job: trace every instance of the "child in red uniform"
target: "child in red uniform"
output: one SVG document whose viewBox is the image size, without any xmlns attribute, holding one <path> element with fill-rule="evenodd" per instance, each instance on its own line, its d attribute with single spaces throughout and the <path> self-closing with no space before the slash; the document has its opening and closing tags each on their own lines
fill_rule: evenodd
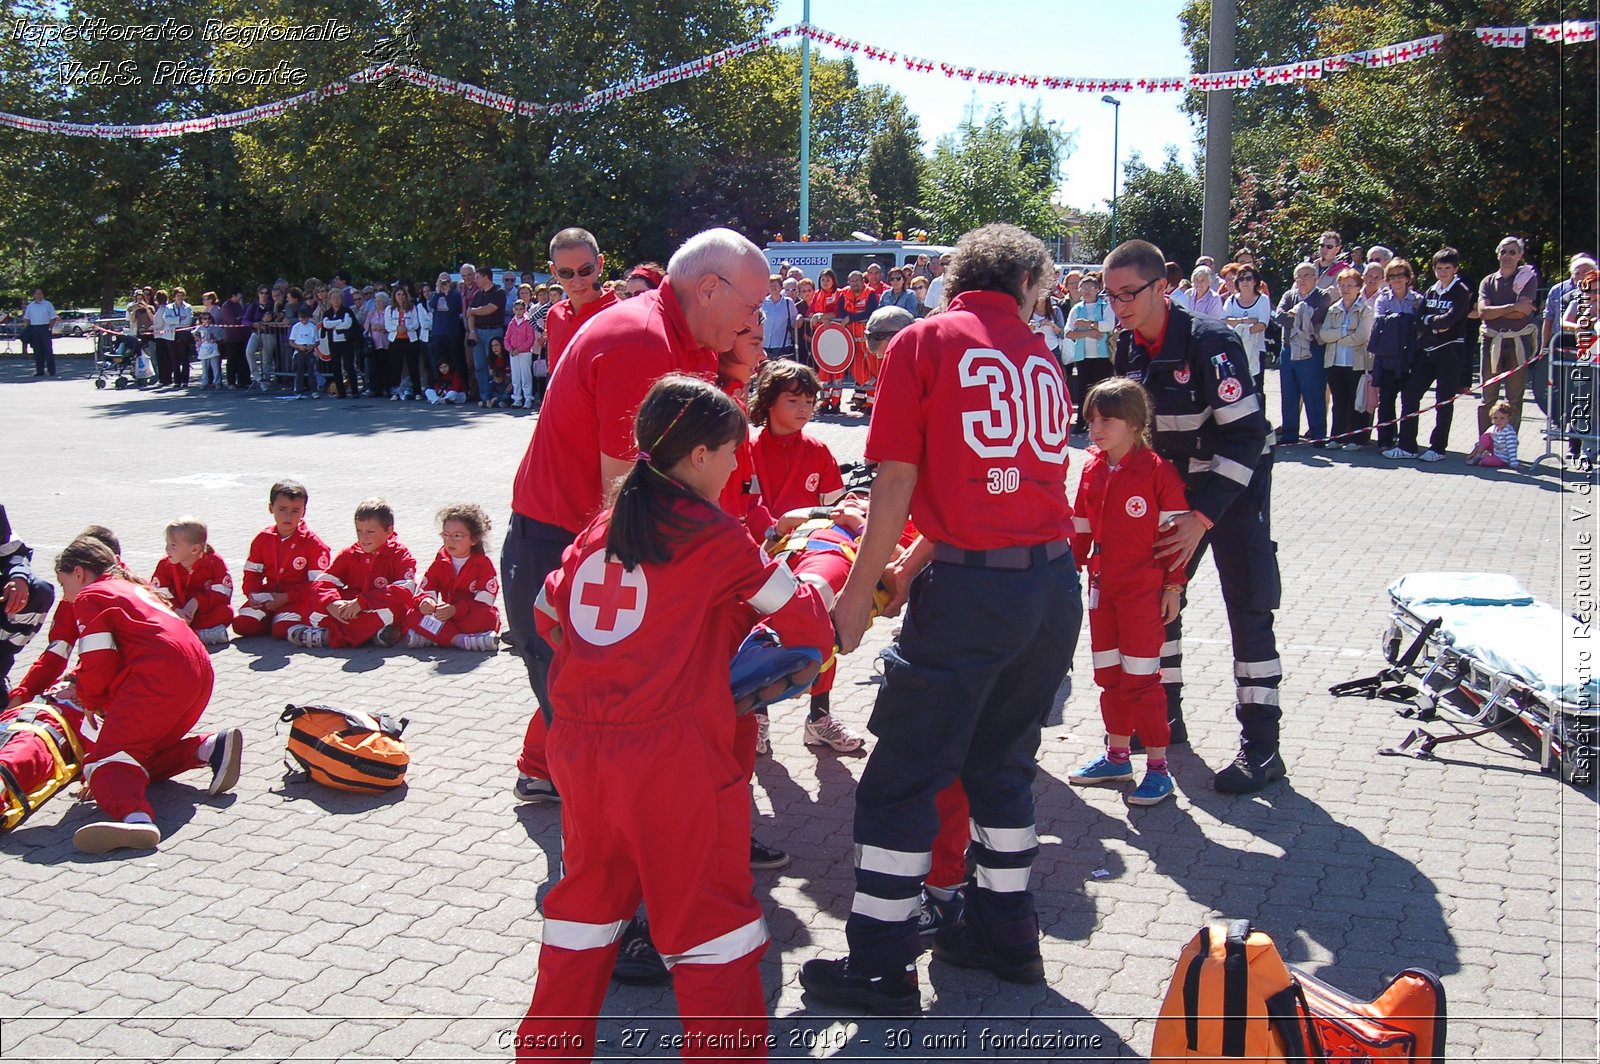
<svg viewBox="0 0 1600 1064">
<path fill-rule="evenodd" d="M 401 641 L 404 620 L 414 605 L 416 593 L 416 561 L 394 533 L 394 510 L 382 498 L 370 498 L 357 505 L 354 517 L 356 542 L 342 551 L 312 587 L 314 603 L 307 614 L 307 624 L 291 627 L 286 634 L 290 642 L 305 648 L 376 646 L 389 648 Z"/>
<path fill-rule="evenodd" d="M 21 682 L 8 692 L 7 710 L 14 709 L 40 697 L 61 679 L 67 668 L 72 649 L 78 638 L 78 628 L 73 607 L 70 602 L 58 601 L 50 623 L 47 646 L 24 675 Z M 120 562 L 120 541 L 113 532 L 103 526 L 90 525 L 76 538 L 93 538 L 104 544 Z"/>
<path fill-rule="evenodd" d="M 766 362 L 758 379 L 750 411 L 750 422 L 763 429 L 755 438 L 753 456 L 755 470 L 768 511 L 776 515 L 833 503 L 842 493 L 844 485 L 835 458 L 824 444 L 806 435 L 803 430 L 814 414 L 820 385 L 815 371 L 792 360 L 782 359 Z"/>
<path fill-rule="evenodd" d="M 85 757 L 84 774 L 94 799 L 109 820 L 77 829 L 73 844 L 84 853 L 101 853 L 118 848 L 155 848 L 162 836 L 145 793 L 148 782 L 209 765 L 213 769 L 208 794 L 222 794 L 238 781 L 243 736 L 237 729 L 204 736 L 185 734 L 198 722 L 213 689 L 213 672 L 208 653 L 189 625 L 163 604 L 149 588 L 132 581 L 104 543 L 82 537 L 67 546 L 55 563 L 64 599 L 73 603 L 80 631 L 77 694 L 83 709 L 102 718 L 99 733 Z"/>
<path fill-rule="evenodd" d="M 315 603 L 310 585 L 326 571 L 331 561 L 329 548 L 303 521 L 309 498 L 308 489 L 294 480 L 275 482 L 269 495 L 269 510 L 274 522 L 253 539 L 243 570 L 243 593 L 248 603 L 237 611 L 233 624 L 236 633 L 246 637 L 270 632 L 276 638 L 285 639 L 290 628 L 304 623 L 308 611 Z"/>
<path fill-rule="evenodd" d="M 158 564 L 151 582 L 158 595 L 189 623 L 204 644 L 222 644 L 229 641 L 228 627 L 234 617 L 231 599 L 233 584 L 225 563 L 208 543 L 208 530 L 205 524 L 190 515 L 168 522 L 165 531 L 165 559 Z"/>
<path fill-rule="evenodd" d="M 735 720 L 727 678 L 734 650 L 761 614 L 792 645 L 819 645 L 832 635 L 819 597 L 784 567 L 768 561 L 740 525 L 716 505 L 747 431 L 743 415 L 729 398 L 702 380 L 672 374 L 652 386 L 635 419 L 639 458 L 621 485 L 615 504 L 582 531 L 537 599 L 539 627 L 556 646 L 550 688 L 554 717 L 547 742 L 550 770 L 563 798 L 564 876 L 546 896 L 544 933 L 533 1000 L 516 1036 L 519 1058 L 590 1056 L 618 937 L 643 896 L 655 938 L 673 972 L 688 1054 L 765 1059 L 766 1009 L 758 965 L 768 939 L 745 855 L 751 828 L 749 792 L 734 744 Z"/>
<path fill-rule="evenodd" d="M 495 652 L 501 617 L 495 603 L 499 585 L 495 566 L 484 550 L 483 541 L 492 526 L 488 514 L 477 504 L 451 504 L 437 512 L 443 546 L 420 583 L 418 600 L 406 620 L 408 647 L 450 646 L 467 650 Z"/>
<path fill-rule="evenodd" d="M 1145 743 L 1148 772 L 1127 800 L 1133 805 L 1155 805 L 1175 792 L 1165 755 L 1170 736 L 1166 697 L 1160 680 L 1164 625 L 1178 616 L 1186 573 L 1180 564 L 1170 568 L 1154 556 L 1157 535 L 1175 517 L 1189 509 L 1179 473 L 1148 446 L 1152 407 L 1143 386 L 1128 378 L 1114 377 L 1093 386 L 1085 400 L 1085 418 L 1093 445 L 1074 500 L 1073 556 L 1083 560 L 1089 576 L 1088 607 L 1095 680 L 1102 689 L 1101 710 L 1108 736 L 1106 753 L 1068 776 L 1069 783 L 1080 786 L 1132 782 L 1131 737 L 1136 732 Z"/>
</svg>

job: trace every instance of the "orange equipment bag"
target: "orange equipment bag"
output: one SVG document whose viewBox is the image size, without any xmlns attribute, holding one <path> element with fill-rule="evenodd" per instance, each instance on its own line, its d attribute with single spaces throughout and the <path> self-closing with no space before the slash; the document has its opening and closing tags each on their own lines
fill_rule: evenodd
<svg viewBox="0 0 1600 1064">
<path fill-rule="evenodd" d="M 1325 1064 L 1392 1060 L 1416 1064 L 1442 1064 L 1446 1022 L 1445 992 L 1437 976 L 1419 969 L 1407 969 L 1371 1002 L 1356 1001 L 1314 977 L 1288 967 L 1269 936 L 1253 930 L 1247 920 L 1204 927 L 1184 949 L 1155 1027 L 1151 1061 L 1300 1061 Z"/>
<path fill-rule="evenodd" d="M 403 786 L 410 758 L 401 734 L 408 721 L 320 704 L 302 706 L 288 705 L 279 720 L 291 724 L 287 752 L 316 782 L 341 790 L 363 793 L 391 790 Z"/>
</svg>

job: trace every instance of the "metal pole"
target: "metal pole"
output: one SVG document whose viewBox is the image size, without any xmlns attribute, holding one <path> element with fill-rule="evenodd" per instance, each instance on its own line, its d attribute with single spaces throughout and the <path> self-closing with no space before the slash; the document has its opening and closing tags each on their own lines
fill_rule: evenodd
<svg viewBox="0 0 1600 1064">
<path fill-rule="evenodd" d="M 1212 256 L 1218 262 L 1228 261 L 1228 230 L 1231 196 L 1231 166 L 1233 90 L 1214 90 L 1207 93 L 1206 138 L 1201 252 Z M 1235 33 L 1237 17 L 1237 0 L 1213 0 L 1209 29 L 1208 71 L 1214 73 L 1232 70 L 1235 60 Z"/>
<path fill-rule="evenodd" d="M 1119 151 L 1120 101 L 1109 95 L 1102 97 L 1102 102 L 1112 104 L 1114 111 L 1113 147 L 1113 193 L 1111 207 L 1110 240 L 1110 248 L 1114 248 L 1118 245 L 1117 236 L 1117 222 Z"/>
<path fill-rule="evenodd" d="M 802 69 L 799 159 L 799 236 L 803 239 L 809 235 L 809 193 L 811 77 L 810 39 L 808 35 L 802 37 L 801 49 Z M 810 0 L 804 0 L 802 20 L 808 29 L 810 25 Z"/>
</svg>

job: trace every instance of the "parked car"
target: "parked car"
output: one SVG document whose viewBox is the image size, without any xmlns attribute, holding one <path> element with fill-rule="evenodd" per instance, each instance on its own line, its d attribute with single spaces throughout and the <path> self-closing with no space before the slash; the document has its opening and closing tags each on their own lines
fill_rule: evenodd
<svg viewBox="0 0 1600 1064">
<path fill-rule="evenodd" d="M 97 311 L 90 309 L 71 309 L 59 311 L 58 319 L 53 328 L 53 336 L 79 338 L 89 333 L 91 325 L 98 319 L 99 315 Z"/>
</svg>

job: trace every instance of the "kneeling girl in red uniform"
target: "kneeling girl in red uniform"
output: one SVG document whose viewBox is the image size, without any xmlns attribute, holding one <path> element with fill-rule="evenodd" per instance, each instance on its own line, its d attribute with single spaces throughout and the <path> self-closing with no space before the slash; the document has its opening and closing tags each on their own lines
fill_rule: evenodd
<svg viewBox="0 0 1600 1064">
<path fill-rule="evenodd" d="M 1160 666 L 1165 624 L 1178 616 L 1186 574 L 1182 565 L 1171 568 L 1154 556 L 1155 541 L 1166 524 L 1189 508 L 1177 470 L 1148 446 L 1152 404 L 1142 386 L 1128 378 L 1114 377 L 1095 385 L 1085 400 L 1085 419 L 1093 445 L 1074 500 L 1074 556 L 1084 560 L 1089 576 L 1088 608 L 1094 676 L 1101 689 L 1102 716 L 1108 735 L 1106 753 L 1067 776 L 1072 785 L 1132 783 L 1134 774 L 1130 759 L 1131 736 L 1137 732 L 1146 747 L 1148 772 L 1128 799 L 1132 805 L 1155 805 L 1175 791 L 1165 758 L 1170 731 Z"/>
<path fill-rule="evenodd" d="M 73 839 L 78 850 L 96 854 L 119 848 L 155 848 L 162 836 L 145 793 L 148 783 L 209 765 L 213 773 L 207 792 L 215 796 L 231 788 L 239 777 L 242 735 L 238 730 L 205 735 L 186 734 L 197 723 L 211 696 L 214 677 L 209 655 L 189 625 L 164 605 L 148 587 L 134 581 L 103 542 L 79 537 L 55 561 L 64 600 L 72 602 L 79 627 L 78 701 L 86 711 L 103 719 L 98 735 L 85 757 L 84 774 L 93 798 L 109 820 L 79 828 Z"/>
<path fill-rule="evenodd" d="M 495 565 L 483 548 L 483 541 L 492 526 L 486 511 L 477 504 L 452 504 L 441 509 L 437 515 L 443 545 L 421 581 L 418 601 L 407 619 L 407 645 L 414 648 L 437 646 L 492 652 L 497 649 L 500 614 L 495 602 L 499 586 Z"/>
<path fill-rule="evenodd" d="M 735 746 L 735 718 L 728 680 L 734 650 L 762 614 L 788 645 L 821 645 L 832 638 L 829 618 L 814 588 L 798 583 L 788 567 L 769 561 L 740 524 L 716 505 L 748 428 L 733 400 L 702 380 L 674 374 L 656 382 L 640 407 L 634 430 L 640 451 L 615 500 L 578 537 L 544 587 L 536 606 L 539 628 L 556 647 L 550 682 L 553 718 L 547 746 L 551 774 L 563 798 L 563 879 L 548 893 L 536 990 L 516 1042 L 520 1057 L 592 1055 L 598 1011 L 605 995 L 618 939 L 642 897 L 651 915 L 652 934 L 673 974 L 686 1040 L 684 1055 L 765 1058 L 766 1009 L 758 965 L 768 939 L 747 859 L 751 822 L 749 789 Z"/>
<path fill-rule="evenodd" d="M 207 525 L 192 516 L 184 516 L 168 523 L 165 530 L 165 558 L 158 564 L 150 585 L 196 632 L 203 643 L 222 644 L 229 641 L 229 626 L 235 617 L 231 602 L 233 584 L 225 562 L 209 544 Z"/>
</svg>

